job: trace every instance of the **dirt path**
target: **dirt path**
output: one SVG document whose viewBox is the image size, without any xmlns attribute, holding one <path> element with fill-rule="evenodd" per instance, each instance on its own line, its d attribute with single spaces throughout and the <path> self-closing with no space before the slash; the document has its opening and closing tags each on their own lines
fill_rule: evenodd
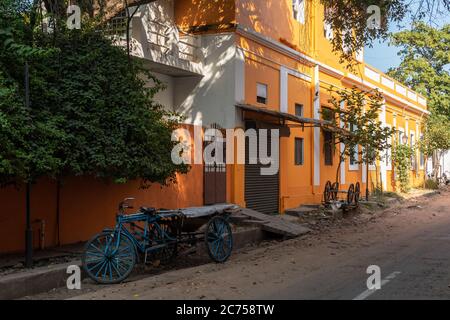
<svg viewBox="0 0 450 320">
<path fill-rule="evenodd" d="M 206 264 L 187 269 L 174 271 L 114 286 L 104 287 L 93 285 L 87 282 L 83 291 L 78 293 L 70 292 L 64 289 L 32 298 L 62 298 L 73 297 L 77 299 L 276 299 L 351 299 L 360 296 L 370 299 L 402 298 L 406 299 L 427 298 L 450 298 L 450 273 L 448 269 L 450 262 L 450 192 L 447 190 L 436 196 L 428 198 L 424 197 L 386 210 L 342 220 L 338 223 L 304 237 L 282 242 L 268 242 L 256 249 L 243 250 L 235 255 L 224 265 Z M 389 281 L 382 289 L 365 297 L 367 275 L 366 270 L 369 265 L 377 265 L 381 267 L 382 278 Z"/>
</svg>

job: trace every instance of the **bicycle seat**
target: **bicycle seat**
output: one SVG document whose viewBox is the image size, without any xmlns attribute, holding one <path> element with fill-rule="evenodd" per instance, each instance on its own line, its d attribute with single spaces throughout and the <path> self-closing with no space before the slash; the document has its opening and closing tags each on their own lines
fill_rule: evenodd
<svg viewBox="0 0 450 320">
<path fill-rule="evenodd" d="M 154 215 L 156 212 L 157 211 L 156 208 L 141 207 L 140 210 L 143 213 L 150 215 Z"/>
</svg>

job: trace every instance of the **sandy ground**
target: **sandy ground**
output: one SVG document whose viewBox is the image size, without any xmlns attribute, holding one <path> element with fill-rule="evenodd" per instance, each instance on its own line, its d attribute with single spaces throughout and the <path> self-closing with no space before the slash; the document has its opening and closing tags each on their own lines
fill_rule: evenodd
<svg viewBox="0 0 450 320">
<path fill-rule="evenodd" d="M 85 280 L 81 291 L 69 291 L 63 288 L 27 299 L 192 299 L 352 299 L 356 298 L 373 299 L 450 299 L 450 190 L 441 190 L 441 194 L 431 197 L 422 197 L 398 204 L 388 209 L 365 213 L 339 220 L 319 222 L 312 233 L 300 238 L 284 241 L 272 241 L 263 243 L 259 247 L 240 250 L 225 264 L 201 263 L 193 267 L 140 277 L 129 282 L 113 286 L 100 286 Z M 366 281 L 368 277 L 366 270 L 369 265 L 378 265 L 381 269 L 381 276 L 384 280 L 382 289 L 367 293 Z"/>
</svg>

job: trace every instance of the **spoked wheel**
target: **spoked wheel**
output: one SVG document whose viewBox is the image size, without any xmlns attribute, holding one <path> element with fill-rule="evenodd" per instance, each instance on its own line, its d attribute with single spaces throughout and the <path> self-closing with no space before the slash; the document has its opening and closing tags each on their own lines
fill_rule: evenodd
<svg viewBox="0 0 450 320">
<path fill-rule="evenodd" d="M 133 244 L 129 238 L 123 235 L 118 235 L 113 232 L 104 232 L 97 235 L 86 244 L 82 260 L 83 267 L 90 278 L 99 283 L 106 284 L 112 284 L 119 283 L 126 279 L 133 270 L 136 262 L 136 253 Z"/>
<path fill-rule="evenodd" d="M 355 187 L 354 202 L 357 205 L 359 203 L 361 190 L 360 189 L 360 184 L 361 183 L 357 182 Z"/>
<path fill-rule="evenodd" d="M 160 224 L 160 229 L 152 228 L 153 235 L 151 237 L 152 242 L 153 240 L 152 246 L 157 246 L 161 248 L 149 252 L 145 260 L 155 262 L 159 261 L 160 264 L 168 264 L 172 262 L 176 256 L 178 248 L 176 238 L 176 233 L 173 229 L 169 224 Z"/>
<path fill-rule="evenodd" d="M 206 229 L 205 236 L 205 240 L 208 253 L 211 259 L 216 262 L 221 263 L 225 262 L 230 257 L 232 250 L 233 244 L 233 240 L 231 227 L 229 223 L 224 217 L 216 216 L 209 221 Z"/>
<path fill-rule="evenodd" d="M 349 204 L 349 205 L 353 203 L 353 201 L 355 193 L 355 188 L 354 184 L 351 184 L 348 190 L 347 197 L 347 204 Z"/>
<path fill-rule="evenodd" d="M 336 182 L 332 185 L 331 190 L 332 188 L 332 200 L 336 201 L 338 198 L 339 184 L 340 183 Z"/>
<path fill-rule="evenodd" d="M 329 181 L 327 181 L 325 185 L 324 194 L 324 201 L 325 203 L 329 203 L 330 202 L 332 197 L 331 189 L 331 182 Z"/>
</svg>

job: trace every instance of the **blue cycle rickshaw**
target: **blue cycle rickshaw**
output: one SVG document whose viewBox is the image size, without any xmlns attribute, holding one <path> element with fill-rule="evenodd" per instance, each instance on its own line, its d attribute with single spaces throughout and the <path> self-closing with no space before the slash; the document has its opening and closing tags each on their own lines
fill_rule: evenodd
<svg viewBox="0 0 450 320">
<path fill-rule="evenodd" d="M 134 198 L 128 198 L 119 204 L 119 212 L 116 219 L 116 225 L 114 229 L 106 229 L 96 235 L 86 244 L 82 260 L 83 267 L 89 277 L 98 283 L 107 284 L 120 283 L 130 275 L 138 261 L 143 257 L 144 263 L 157 260 L 162 264 L 170 262 L 177 254 L 181 244 L 190 248 L 195 247 L 200 241 L 204 241 L 209 257 L 217 263 L 223 263 L 230 257 L 233 245 L 232 229 L 228 220 L 230 211 L 234 205 L 222 205 L 199 208 L 195 208 L 180 210 L 157 210 L 153 208 L 141 207 L 137 213 L 131 214 L 125 214 L 125 210 L 133 207 L 128 203 Z"/>
</svg>

